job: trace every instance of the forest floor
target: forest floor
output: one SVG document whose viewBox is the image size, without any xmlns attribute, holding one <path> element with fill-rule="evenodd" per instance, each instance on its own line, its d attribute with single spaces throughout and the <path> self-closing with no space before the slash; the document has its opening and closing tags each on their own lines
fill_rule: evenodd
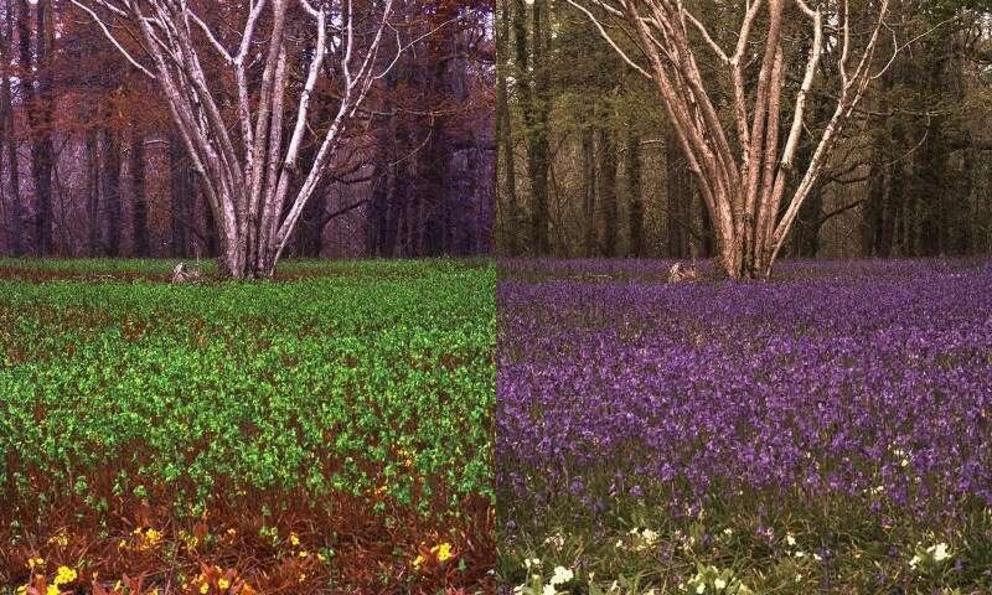
<svg viewBox="0 0 992 595">
<path fill-rule="evenodd" d="M 202 283 L 168 284 L 172 263 L 161 261 L 85 261 L 1 260 L 0 273 L 0 592 L 129 594 L 374 593 L 457 591 L 467 593 L 492 591 L 495 559 L 491 450 L 495 380 L 495 267 L 488 263 L 463 261 L 284 263 L 275 282 L 236 284 L 206 276 Z"/>
<path fill-rule="evenodd" d="M 517 593 L 708 593 L 992 593 L 992 264 L 980 261 L 925 261 L 782 263 L 772 281 L 739 284 L 705 279 L 697 283 L 666 284 L 667 262 L 517 260 L 503 263 L 498 299 L 496 482 L 500 579 Z"/>
</svg>

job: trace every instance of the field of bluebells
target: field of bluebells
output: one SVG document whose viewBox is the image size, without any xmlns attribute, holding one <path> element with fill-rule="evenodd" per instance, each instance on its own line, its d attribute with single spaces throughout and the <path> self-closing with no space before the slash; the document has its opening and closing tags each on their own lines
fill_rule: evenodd
<svg viewBox="0 0 992 595">
<path fill-rule="evenodd" d="M 501 579 L 518 593 L 530 595 L 557 593 L 992 593 L 992 266 L 985 261 L 925 261 L 788 263 L 780 266 L 773 281 L 739 284 L 711 279 L 676 285 L 666 283 L 667 262 L 505 261 L 497 298 L 499 316 L 496 463 Z"/>
<path fill-rule="evenodd" d="M 463 261 L 284 263 L 275 282 L 237 284 L 207 276 L 201 283 L 169 285 L 170 262 L 0 260 L 0 595 L 121 595 L 436 592 L 446 588 L 485 592 L 494 562 L 491 451 L 495 374 L 495 268 L 488 263 Z"/>
</svg>

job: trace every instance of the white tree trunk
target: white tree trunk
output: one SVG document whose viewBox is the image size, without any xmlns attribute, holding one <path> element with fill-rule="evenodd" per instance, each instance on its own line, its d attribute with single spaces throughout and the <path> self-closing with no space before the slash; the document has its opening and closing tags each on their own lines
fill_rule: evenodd
<svg viewBox="0 0 992 595">
<path fill-rule="evenodd" d="M 713 224 L 720 265 L 729 278 L 751 278 L 768 276 L 799 210 L 823 170 L 841 128 L 848 121 L 871 81 L 882 74 L 871 70 L 875 51 L 888 9 L 888 0 L 880 0 L 873 26 L 862 41 L 857 64 L 851 67 L 852 44 L 851 23 L 847 0 L 828 0 L 811 9 L 805 0 L 751 0 L 744 6 L 734 54 L 727 54 L 705 26 L 681 0 L 567 0 L 592 21 L 613 49 L 630 65 L 655 84 L 698 185 Z M 795 158 L 804 130 L 806 106 L 825 48 L 824 14 L 829 14 L 832 39 L 840 50 L 836 63 L 840 78 L 835 110 L 815 144 L 814 155 L 801 176 L 795 170 Z M 787 135 L 782 139 L 785 78 L 783 27 L 788 15 L 797 13 L 809 22 L 812 39 L 801 86 L 796 93 Z M 707 48 L 726 69 L 732 91 L 731 130 L 727 130 L 697 63 L 697 48 Z M 609 29 L 624 29 L 627 37 L 636 41 L 646 66 L 631 58 Z M 760 71 L 753 90 L 745 83 L 744 66 L 759 59 Z M 762 52 L 753 55 L 751 37 L 758 21 L 765 27 Z"/>
<path fill-rule="evenodd" d="M 396 41 L 396 55 L 382 61 L 379 55 L 392 11 L 393 0 L 364 5 L 380 7 L 376 13 L 355 14 L 352 0 L 251 0 L 240 31 L 233 31 L 227 22 L 221 36 L 192 8 L 190 0 L 71 0 L 96 22 L 105 35 L 134 66 L 159 83 L 202 185 L 215 220 L 220 244 L 220 266 L 229 276 L 241 279 L 270 277 L 306 205 L 333 164 L 336 151 L 349 124 L 354 121 L 374 82 L 384 76 L 397 62 L 398 54 L 410 46 Z M 291 40 L 287 34 L 291 6 L 298 4 L 315 39 L 304 88 L 290 98 Z M 313 122 L 309 113 L 314 89 L 334 71 L 334 79 L 328 81 L 340 96 L 335 118 L 328 122 Z M 210 80 L 203 66 L 205 52 L 211 52 L 228 71 L 236 89 L 223 89 L 223 83 Z M 125 24 L 141 38 L 142 56 L 113 34 L 119 24 Z M 320 148 L 313 162 L 301 167 L 298 152 L 309 133 Z M 220 102 L 226 91 L 233 91 L 238 101 L 232 117 Z M 251 64 L 265 64 L 260 81 L 253 85 L 245 71 Z M 284 145 L 285 130 L 293 131 Z M 328 59 L 337 63 L 328 69 Z"/>
</svg>

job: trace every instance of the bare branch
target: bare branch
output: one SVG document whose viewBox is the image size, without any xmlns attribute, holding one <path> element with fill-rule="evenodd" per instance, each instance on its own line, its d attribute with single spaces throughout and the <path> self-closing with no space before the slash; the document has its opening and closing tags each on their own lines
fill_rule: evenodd
<svg viewBox="0 0 992 595">
<path fill-rule="evenodd" d="M 85 11 L 99 27 L 105 36 L 125 58 L 135 67 L 149 78 L 156 79 L 157 77 L 130 54 L 111 32 L 108 26 L 94 10 L 77 0 L 71 0 L 72 4 Z M 105 3 L 102 4 L 109 6 Z"/>
</svg>

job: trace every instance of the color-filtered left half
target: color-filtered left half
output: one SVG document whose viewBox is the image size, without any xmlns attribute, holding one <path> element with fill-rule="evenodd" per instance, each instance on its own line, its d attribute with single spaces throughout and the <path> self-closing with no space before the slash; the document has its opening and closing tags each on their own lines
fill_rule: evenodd
<svg viewBox="0 0 992 595">
<path fill-rule="evenodd" d="M 492 2 L 472 0 L 0 0 L 0 595 L 210 595 L 495 592 L 496 549 L 492 456 L 496 372 L 496 266 L 490 256 L 494 207 Z"/>
</svg>

